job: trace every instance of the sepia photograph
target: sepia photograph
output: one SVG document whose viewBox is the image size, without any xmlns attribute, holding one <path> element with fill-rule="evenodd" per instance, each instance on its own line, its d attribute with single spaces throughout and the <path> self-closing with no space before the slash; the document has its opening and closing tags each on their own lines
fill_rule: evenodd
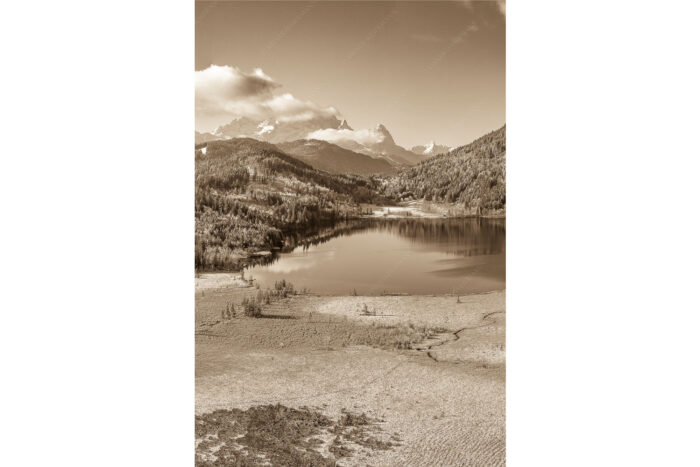
<svg viewBox="0 0 700 467">
<path fill-rule="evenodd" d="M 506 260 L 505 1 L 329 2 L 195 2 L 195 465 L 352 466 L 505 466 Z"/>
<path fill-rule="evenodd" d="M 35 0 L 0 4 L 3 124 L 0 365 L 3 376 L 0 466 L 382 467 L 643 467 L 700 465 L 697 442 L 700 413 L 698 272 L 700 259 L 698 114 L 700 106 L 699 3 L 593 2 L 474 0 L 124 0 L 117 2 Z"/>
</svg>

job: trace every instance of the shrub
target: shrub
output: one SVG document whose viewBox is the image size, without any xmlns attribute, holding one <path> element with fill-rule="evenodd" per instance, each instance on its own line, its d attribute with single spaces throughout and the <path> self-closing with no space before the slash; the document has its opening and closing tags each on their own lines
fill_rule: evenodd
<svg viewBox="0 0 700 467">
<path fill-rule="evenodd" d="M 255 299 L 250 299 L 246 297 L 242 302 L 243 312 L 244 316 L 257 318 L 262 316 L 262 310 L 260 305 Z"/>
<path fill-rule="evenodd" d="M 289 295 L 294 295 L 295 293 L 294 286 L 290 283 L 283 279 L 275 282 L 274 290 L 276 295 L 281 298 L 285 298 Z"/>
<path fill-rule="evenodd" d="M 366 304 L 365 302 L 361 310 L 361 314 L 367 316 L 377 315 L 375 310 L 372 310 L 370 311 Z"/>
<path fill-rule="evenodd" d="M 226 306 L 221 312 L 222 321 L 224 320 L 228 320 L 232 319 L 236 317 L 236 312 L 234 304 L 231 302 L 227 302 Z"/>
</svg>

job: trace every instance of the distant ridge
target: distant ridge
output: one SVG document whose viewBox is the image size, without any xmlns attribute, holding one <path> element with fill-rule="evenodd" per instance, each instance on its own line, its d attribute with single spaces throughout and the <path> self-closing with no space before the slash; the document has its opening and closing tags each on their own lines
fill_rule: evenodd
<svg viewBox="0 0 700 467">
<path fill-rule="evenodd" d="M 394 174 L 398 169 L 382 158 L 374 158 L 370 156 L 352 151 L 326 141 L 313 140 L 299 140 L 291 142 L 280 143 L 276 145 L 286 153 L 298 158 L 315 168 L 332 173 L 342 174 L 351 173 L 362 175 L 377 174 Z"/>
</svg>

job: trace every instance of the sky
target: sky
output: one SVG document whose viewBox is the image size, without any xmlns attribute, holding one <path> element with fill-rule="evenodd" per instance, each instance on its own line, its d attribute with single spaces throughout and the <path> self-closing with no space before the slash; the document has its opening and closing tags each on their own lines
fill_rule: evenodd
<svg viewBox="0 0 700 467">
<path fill-rule="evenodd" d="M 355 130 L 372 128 L 381 123 L 387 127 L 397 143 L 408 148 L 431 141 L 452 146 L 464 145 L 505 123 L 505 1 L 360 2 L 320 1 L 294 2 L 195 2 L 195 113 L 197 131 L 208 131 L 239 116 L 280 118 L 290 120 L 332 115 L 345 118 Z"/>
</svg>

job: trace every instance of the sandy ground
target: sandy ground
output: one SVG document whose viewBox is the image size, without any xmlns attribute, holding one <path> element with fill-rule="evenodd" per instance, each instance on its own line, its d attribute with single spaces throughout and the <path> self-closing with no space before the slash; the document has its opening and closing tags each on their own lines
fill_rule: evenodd
<svg viewBox="0 0 700 467">
<path fill-rule="evenodd" d="M 230 287 L 248 287 L 252 285 L 242 279 L 241 273 L 202 273 L 195 276 L 195 291 L 200 293 L 204 290 L 219 289 Z"/>
<path fill-rule="evenodd" d="M 292 407 L 312 406 L 335 418 L 343 408 L 383 419 L 381 427 L 388 434 L 396 434 L 401 440 L 401 445 L 389 451 L 360 452 L 339 461 L 339 465 L 405 466 L 505 465 L 505 292 L 462 296 L 428 296 L 341 297 L 297 296 L 274 303 L 263 312 L 276 317 L 263 319 L 241 318 L 219 323 L 222 308 L 257 292 L 254 287 L 230 286 L 216 289 L 217 278 L 200 277 L 196 291 L 196 413 L 202 413 L 221 408 L 247 408 L 255 405 L 279 403 Z M 374 323 L 423 325 L 445 328 L 444 332 L 410 350 L 386 350 L 363 345 L 335 346 L 333 333 L 341 332 L 327 323 L 341 321 L 349 330 L 354 326 L 370 326 Z M 364 317 L 359 312 L 365 305 L 377 315 Z M 222 279 L 225 284 L 246 285 L 230 277 Z"/>
</svg>

